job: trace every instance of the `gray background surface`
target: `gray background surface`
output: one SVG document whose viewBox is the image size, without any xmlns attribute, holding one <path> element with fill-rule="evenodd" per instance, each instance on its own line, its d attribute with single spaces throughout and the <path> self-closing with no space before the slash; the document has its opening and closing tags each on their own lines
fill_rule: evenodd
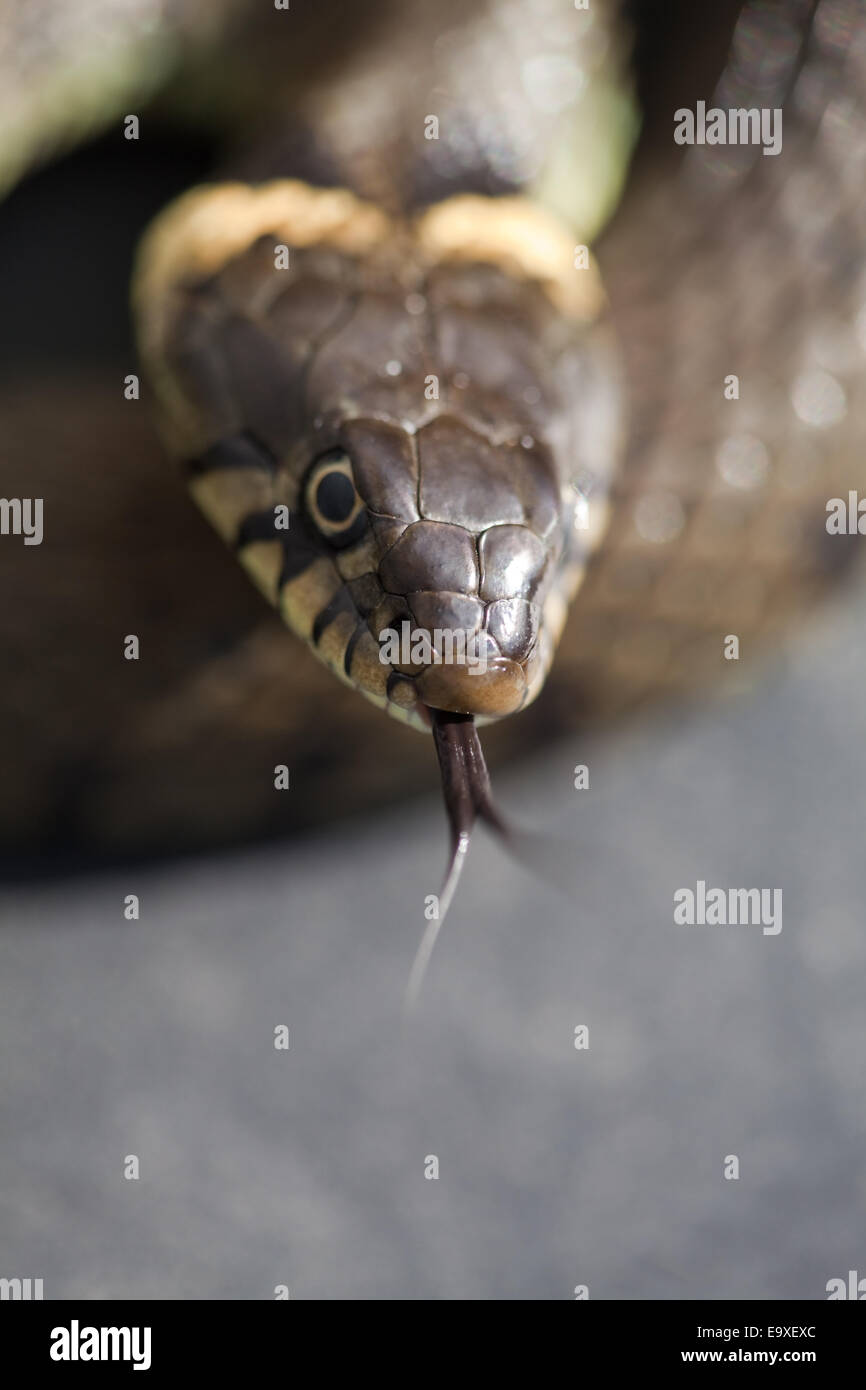
<svg viewBox="0 0 866 1390">
<path fill-rule="evenodd" d="M 437 951 L 417 1016 L 407 1027 L 399 1015 L 405 977 L 444 858 L 443 813 L 432 801 L 292 845 L 4 893 L 0 964 L 3 1121 L 0 1142 L 0 1275 L 44 1278 L 46 1297 L 272 1298 L 275 1284 L 288 1283 L 292 1298 L 566 1299 L 584 1282 L 593 1298 L 823 1298 L 827 1279 L 866 1268 L 864 1153 L 864 893 L 866 608 L 861 590 L 828 608 L 748 695 L 666 711 L 584 743 L 570 742 L 497 779 L 500 802 L 516 819 L 557 836 L 567 893 L 556 894 L 480 837 Z M 754 927 L 675 927 L 672 893 L 701 879 L 718 886 L 782 887 L 785 926 L 775 938 Z M 124 921 L 122 898 L 140 893 L 141 921 Z M 591 789 L 572 790 L 575 762 L 589 763 Z M 124 1155 L 140 1156 L 141 1180 L 123 1180 Z M 273 1028 L 290 1025 L 290 1052 L 274 1051 Z M 739 1155 L 740 1181 L 723 1179 L 724 1156 Z M 590 1050 L 573 1049 L 577 1023 L 590 1025 Z M 440 1180 L 424 1180 L 427 1154 L 439 1156 Z"/>
</svg>

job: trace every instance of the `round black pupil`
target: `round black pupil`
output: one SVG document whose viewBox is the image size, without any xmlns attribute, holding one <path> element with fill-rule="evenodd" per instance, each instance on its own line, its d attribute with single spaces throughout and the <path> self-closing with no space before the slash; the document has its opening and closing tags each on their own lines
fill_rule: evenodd
<svg viewBox="0 0 866 1390">
<path fill-rule="evenodd" d="M 321 516 L 330 523 L 338 524 L 348 519 L 355 504 L 355 490 L 352 482 L 344 472 L 334 471 L 323 475 L 316 488 L 316 503 Z"/>
</svg>

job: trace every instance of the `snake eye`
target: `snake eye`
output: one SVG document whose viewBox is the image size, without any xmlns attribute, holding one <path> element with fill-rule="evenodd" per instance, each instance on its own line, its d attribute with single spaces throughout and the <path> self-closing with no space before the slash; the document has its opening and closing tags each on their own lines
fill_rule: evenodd
<svg viewBox="0 0 866 1390">
<path fill-rule="evenodd" d="M 350 458 L 343 451 L 337 450 L 323 456 L 314 463 L 307 481 L 305 495 L 308 514 L 320 532 L 335 544 L 348 543 L 363 526 L 363 505 L 354 483 Z"/>
</svg>

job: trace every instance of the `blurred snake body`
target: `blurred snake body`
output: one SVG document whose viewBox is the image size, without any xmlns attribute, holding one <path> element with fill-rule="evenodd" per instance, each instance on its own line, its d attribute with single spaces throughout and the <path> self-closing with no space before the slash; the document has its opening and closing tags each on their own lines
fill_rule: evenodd
<svg viewBox="0 0 866 1390">
<path fill-rule="evenodd" d="M 340 42 L 337 21 L 306 74 L 303 5 L 257 16 L 265 120 L 231 157 L 226 178 L 183 194 L 147 231 L 134 269 L 133 300 L 141 356 L 163 438 L 185 469 L 193 498 L 291 629 L 341 681 L 399 720 L 435 735 L 455 846 L 463 846 L 477 811 L 496 821 L 475 726 L 527 711 L 549 678 L 551 720 L 561 728 L 598 704 L 616 708 L 651 690 L 726 677 L 722 646 L 731 632 L 754 647 L 846 567 L 851 547 L 828 545 L 824 503 L 863 481 L 863 273 L 866 29 L 863 0 L 775 0 L 745 4 L 713 102 L 724 108 L 784 108 L 783 151 L 769 160 L 757 148 L 702 147 L 673 170 L 673 110 L 657 171 L 630 190 L 611 228 L 636 132 L 627 28 L 614 1 L 581 9 L 562 0 L 409 0 L 398 7 L 382 0 L 370 34 Z M 484 674 L 457 663 L 383 660 L 380 633 L 406 625 L 414 633 L 467 632 L 484 647 Z M 602 233 L 598 267 L 589 248 Z"/>
<path fill-rule="evenodd" d="M 622 434 L 616 371 L 601 327 L 602 291 L 585 243 L 542 201 L 552 163 L 551 138 L 568 139 L 569 127 L 541 90 L 524 105 L 544 131 L 514 128 L 514 149 L 488 126 L 509 191 L 487 194 L 492 172 L 479 108 L 459 83 L 439 89 L 433 84 L 423 113 L 413 92 L 401 110 L 398 144 L 369 131 L 362 153 L 338 111 L 329 160 L 355 187 L 317 187 L 298 179 L 221 184 L 192 191 L 157 220 L 142 248 L 133 291 L 142 353 L 156 390 L 166 435 L 189 469 L 192 495 L 287 623 L 339 677 L 383 709 L 434 736 L 452 834 L 452 855 L 439 918 L 447 911 L 477 813 L 502 831 L 475 724 L 516 713 L 534 699 L 544 683 L 570 604 L 607 519 L 607 496 Z M 580 57 L 602 25 L 574 8 L 535 80 L 581 83 Z M 408 639 L 397 661 L 379 644 L 398 630 Z M 463 168 L 452 161 L 467 140 L 473 156 Z M 447 138 L 446 168 L 431 149 Z M 372 97 L 357 93 L 359 113 Z"/>
</svg>

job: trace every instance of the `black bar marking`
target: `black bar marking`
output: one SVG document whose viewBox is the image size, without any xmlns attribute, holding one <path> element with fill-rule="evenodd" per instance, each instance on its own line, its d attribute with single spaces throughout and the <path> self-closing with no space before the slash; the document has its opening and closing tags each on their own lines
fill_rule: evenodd
<svg viewBox="0 0 866 1390">
<path fill-rule="evenodd" d="M 276 519 L 275 507 L 271 507 L 263 511 L 249 513 L 242 521 L 239 526 L 235 543 L 237 549 L 241 549 L 247 545 L 260 541 L 283 541 L 287 534 L 286 530 L 282 528 L 277 532 L 275 525 Z M 289 530 L 291 530 L 291 516 Z"/>
<path fill-rule="evenodd" d="M 321 548 L 316 547 L 303 533 L 293 536 L 281 531 L 280 536 L 283 546 L 284 558 L 278 586 L 280 590 L 288 583 L 304 572 L 322 553 Z"/>
<path fill-rule="evenodd" d="M 188 461 L 186 466 L 190 477 L 198 477 L 214 472 L 230 469 L 252 469 L 272 474 L 276 471 L 277 461 L 273 454 L 247 430 L 239 434 L 222 439 L 208 449 L 199 457 Z"/>
<path fill-rule="evenodd" d="M 388 699 L 393 701 L 393 692 L 399 684 L 405 683 L 412 684 L 414 679 L 407 674 L 397 671 L 392 671 L 387 678 L 386 687 L 386 695 Z"/>
<path fill-rule="evenodd" d="M 341 588 L 318 614 L 313 625 L 312 634 L 312 643 L 317 646 L 328 626 L 342 613 L 349 613 L 358 616 L 354 603 L 345 588 Z"/>
<path fill-rule="evenodd" d="M 274 507 L 263 511 L 250 513 L 240 524 L 235 543 L 236 549 L 240 551 L 248 545 L 258 542 L 279 541 L 283 551 L 283 560 L 278 583 L 278 591 L 305 571 L 322 553 L 322 548 L 311 539 L 303 523 L 303 519 L 296 513 L 289 513 L 289 529 L 275 528 L 276 516 Z"/>
<path fill-rule="evenodd" d="M 350 637 L 345 650 L 343 664 L 344 672 L 347 678 L 351 679 L 351 664 L 355 648 L 366 627 L 364 622 L 359 621 L 354 631 Z"/>
</svg>

